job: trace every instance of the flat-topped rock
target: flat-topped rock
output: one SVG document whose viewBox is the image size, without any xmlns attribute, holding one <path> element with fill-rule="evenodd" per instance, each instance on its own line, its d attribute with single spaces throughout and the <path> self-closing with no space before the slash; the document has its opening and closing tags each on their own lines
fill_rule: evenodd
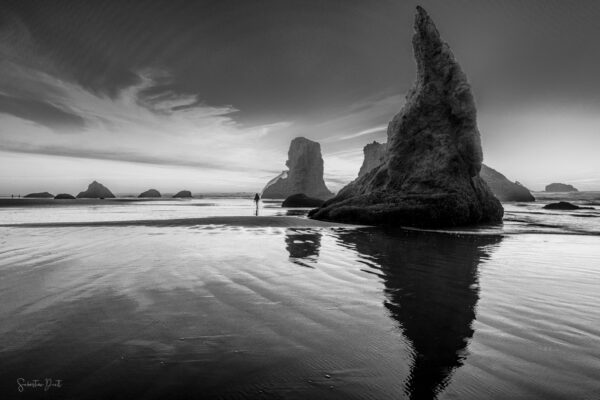
<svg viewBox="0 0 600 400">
<path fill-rule="evenodd" d="M 302 137 L 297 137 L 291 142 L 286 163 L 289 170 L 282 173 L 267 183 L 262 192 L 262 198 L 286 198 L 294 194 L 303 193 L 310 197 L 321 199 L 326 199 L 331 198 L 333 194 L 329 191 L 324 182 L 323 175 L 324 166 L 319 143 Z"/>
<path fill-rule="evenodd" d="M 325 220 L 364 224 L 430 227 L 446 227 L 485 223 L 496 223 L 502 221 L 503 207 L 479 175 L 483 158 L 476 118 L 476 110 L 472 93 L 466 77 L 447 44 L 443 42 L 433 22 L 422 7 L 417 7 L 413 45 L 417 66 L 417 80 L 407 96 L 406 104 L 388 125 L 388 139 L 384 162 L 380 165 L 343 188 L 337 195 L 309 214 L 312 218 Z"/>
<path fill-rule="evenodd" d="M 86 191 L 81 191 L 77 196 L 77 198 L 115 198 L 112 192 L 106 187 L 97 181 L 93 181 L 88 187 Z"/>
<path fill-rule="evenodd" d="M 24 198 L 54 198 L 54 195 L 48 192 L 39 192 L 37 193 L 31 193 L 24 196 Z"/>
<path fill-rule="evenodd" d="M 150 189 L 146 191 L 145 191 L 138 195 L 138 198 L 160 198 L 161 196 L 160 192 L 158 190 L 154 189 Z"/>
<path fill-rule="evenodd" d="M 578 192 L 578 189 L 571 185 L 562 183 L 551 183 L 545 187 L 545 191 L 548 192 Z"/>
</svg>

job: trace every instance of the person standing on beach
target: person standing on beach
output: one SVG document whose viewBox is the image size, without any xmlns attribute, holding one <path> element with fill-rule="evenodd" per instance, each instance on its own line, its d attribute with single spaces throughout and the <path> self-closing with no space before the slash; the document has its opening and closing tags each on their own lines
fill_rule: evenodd
<svg viewBox="0 0 600 400">
<path fill-rule="evenodd" d="M 258 215 L 258 210 L 259 206 L 260 196 L 258 193 L 255 193 L 254 200 L 256 208 L 256 214 L 254 215 Z"/>
</svg>

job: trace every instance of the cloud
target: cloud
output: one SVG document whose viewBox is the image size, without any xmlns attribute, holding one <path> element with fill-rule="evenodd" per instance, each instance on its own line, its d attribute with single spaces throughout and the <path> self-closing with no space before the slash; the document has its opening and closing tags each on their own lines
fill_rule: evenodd
<svg viewBox="0 0 600 400">
<path fill-rule="evenodd" d="M 147 155 L 142 153 L 131 151 L 118 151 L 87 149 L 75 149 L 61 146 L 28 144 L 24 143 L 9 143 L 5 142 L 0 144 L 0 151 L 29 154 L 35 154 L 76 158 L 117 161 L 146 164 L 158 165 L 181 166 L 205 169 L 232 171 L 243 171 L 247 169 L 243 166 L 229 165 L 218 162 L 208 162 Z M 258 172 L 274 172 L 270 169 L 257 169 Z"/>
<path fill-rule="evenodd" d="M 85 128 L 86 122 L 84 118 L 60 106 L 43 101 L 33 99 L 19 98 L 6 95 L 0 93 L 0 113 L 5 113 L 49 127 L 59 133 L 69 132 L 78 132 Z"/>
<path fill-rule="evenodd" d="M 160 85 L 169 79 L 169 72 L 147 69 L 138 73 L 140 78 L 136 84 L 122 90 L 116 98 L 100 96 L 75 83 L 68 82 L 37 70 L 27 69 L 22 72 L 13 64 L 3 64 L 0 68 L 11 72 L 14 78 L 24 82 L 24 88 L 40 87 L 39 100 L 0 93 L 0 150 L 13 153 L 97 160 L 116 161 L 159 166 L 175 166 L 214 171 L 236 171 L 249 176 L 270 173 L 279 170 L 264 160 L 278 160 L 278 150 L 260 144 L 269 134 L 289 127 L 292 123 L 285 121 L 275 121 L 250 127 L 242 127 L 231 116 L 236 110 L 230 106 L 210 106 L 199 101 L 196 95 L 163 91 Z M 79 135 L 60 135 L 78 130 Z M 27 90 L 20 89 L 23 96 L 28 96 Z M 11 92 L 18 92 L 19 88 L 11 87 Z M 258 146 L 254 151 L 246 150 Z"/>
</svg>

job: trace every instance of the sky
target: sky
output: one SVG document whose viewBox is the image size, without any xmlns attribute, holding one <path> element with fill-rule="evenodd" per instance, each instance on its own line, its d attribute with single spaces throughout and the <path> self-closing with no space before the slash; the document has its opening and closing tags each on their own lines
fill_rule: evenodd
<svg viewBox="0 0 600 400">
<path fill-rule="evenodd" d="M 186 188 L 194 193 L 260 191 L 267 181 L 284 170 L 290 140 L 300 135 L 322 143 L 326 183 L 334 192 L 356 177 L 362 161 L 362 146 L 375 140 L 385 142 L 387 124 L 400 109 L 416 75 L 411 43 L 416 2 L 399 0 L 130 1 L 54 1 L 4 0 L 0 3 L 0 195 L 38 191 L 77 193 L 95 179 L 119 194 L 135 194 L 152 187 L 169 194 Z M 550 182 L 566 182 L 584 190 L 600 190 L 600 40 L 600 5 L 599 1 L 513 0 L 426 0 L 419 2 L 428 11 L 466 73 L 475 95 L 485 163 L 533 190 L 541 190 Z"/>
</svg>

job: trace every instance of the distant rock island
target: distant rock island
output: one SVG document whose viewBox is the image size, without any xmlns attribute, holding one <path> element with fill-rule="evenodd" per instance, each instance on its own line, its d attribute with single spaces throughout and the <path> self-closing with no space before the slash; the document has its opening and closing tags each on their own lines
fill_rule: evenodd
<svg viewBox="0 0 600 400">
<path fill-rule="evenodd" d="M 62 193 L 55 196 L 54 199 L 61 200 L 65 199 L 70 200 L 75 200 L 75 197 L 69 194 Z"/>
<path fill-rule="evenodd" d="M 80 192 L 77 196 L 77 198 L 116 198 L 111 191 L 103 185 L 96 181 L 93 181 L 88 187 L 87 191 Z"/>
<path fill-rule="evenodd" d="M 186 190 L 181 190 L 183 191 L 180 191 L 172 197 L 175 198 L 192 198 L 192 195 L 190 191 Z"/>
<path fill-rule="evenodd" d="M 545 187 L 545 191 L 548 192 L 578 192 L 578 189 L 571 185 L 562 183 L 551 183 Z"/>
<path fill-rule="evenodd" d="M 528 189 L 517 182 L 512 182 L 506 178 L 503 174 L 483 164 L 480 172 L 480 176 L 487 184 L 495 196 L 501 201 L 509 202 L 513 201 L 524 202 L 532 202 L 536 200 Z"/>
<path fill-rule="evenodd" d="M 160 192 L 158 190 L 154 189 L 150 189 L 146 191 L 141 193 L 142 194 L 138 195 L 138 198 L 160 198 L 161 196 Z"/>
<path fill-rule="evenodd" d="M 37 193 L 31 193 L 24 196 L 24 198 L 52 198 L 56 197 L 52 194 L 48 192 L 41 192 Z"/>
<path fill-rule="evenodd" d="M 479 175 L 486 183 L 493 193 L 499 200 L 508 202 L 512 201 L 527 202 L 535 201 L 534 197 L 527 188 L 516 182 L 511 182 L 502 174 L 492 168 L 482 164 L 481 170 Z M 374 142 L 365 146 L 363 150 L 364 154 L 364 160 L 359 172 L 359 178 L 371 170 L 383 163 L 385 159 L 386 147 L 386 143 Z"/>
<path fill-rule="evenodd" d="M 303 137 L 298 137 L 292 140 L 288 153 L 288 159 L 285 164 L 289 169 L 268 182 L 262 192 L 262 198 L 280 198 L 284 199 L 291 195 L 295 194 L 302 193 L 309 197 L 325 200 L 333 196 L 324 183 L 323 174 L 324 167 L 321 152 L 320 144 Z"/>
<path fill-rule="evenodd" d="M 300 194 L 295 194 L 288 197 L 282 202 L 282 207 L 290 208 L 301 207 L 299 208 L 306 207 L 317 207 L 321 206 L 324 202 L 324 200 L 309 197 L 302 193 L 298 193 Z"/>
<path fill-rule="evenodd" d="M 502 205 L 479 175 L 483 158 L 476 118 L 476 110 L 472 93 L 466 77 L 447 44 L 443 42 L 433 22 L 423 8 L 417 7 L 413 45 L 417 66 L 417 80 L 407 95 L 407 101 L 403 108 L 389 124 L 385 162 L 343 188 L 337 195 L 309 214 L 312 218 L 342 222 L 387 225 L 434 227 L 445 227 L 484 223 L 494 223 L 502 221 L 503 211 Z"/>
<path fill-rule="evenodd" d="M 562 202 L 552 203 L 548 204 L 543 207 L 544 209 L 559 210 L 569 210 L 588 209 L 595 209 L 592 207 L 586 207 L 578 206 L 574 204 L 568 202 L 560 201 Z"/>
</svg>

